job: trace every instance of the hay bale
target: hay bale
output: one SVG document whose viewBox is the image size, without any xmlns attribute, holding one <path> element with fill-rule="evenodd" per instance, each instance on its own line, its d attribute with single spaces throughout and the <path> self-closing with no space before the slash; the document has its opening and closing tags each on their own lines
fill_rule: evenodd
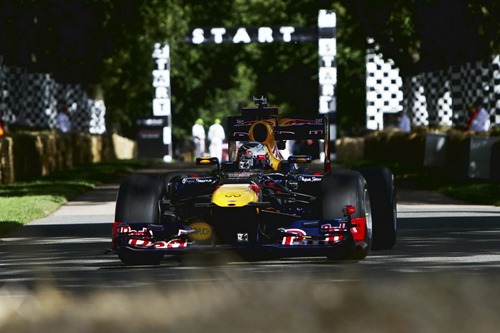
<svg viewBox="0 0 500 333">
<path fill-rule="evenodd" d="M 136 141 L 120 136 L 116 134 L 112 134 L 112 142 L 114 149 L 114 153 L 117 159 L 131 159 L 137 157 L 137 145 Z"/>
<path fill-rule="evenodd" d="M 42 176 L 43 175 L 41 158 L 42 144 L 38 136 L 34 134 L 26 132 L 12 133 L 13 143 L 13 157 L 15 180 L 27 180 Z"/>
<path fill-rule="evenodd" d="M 57 133 L 57 150 L 56 154 L 57 154 L 56 158 L 57 162 L 57 170 L 63 170 L 72 169 L 74 165 L 73 162 L 73 151 L 71 135 L 61 133 Z"/>
<path fill-rule="evenodd" d="M 131 159 L 137 156 L 136 142 L 115 134 L 109 135 L 93 135 L 86 133 L 73 132 L 67 134 L 50 131 L 52 132 L 14 132 L 8 137 L 0 137 L 0 183 L 8 183 L 18 180 L 28 180 L 47 175 L 55 171 L 71 169 L 74 165 L 85 164 L 121 159 Z"/>
<path fill-rule="evenodd" d="M 12 142 L 12 138 L 8 137 L 2 137 L 0 140 L 0 184 L 4 184 L 8 183 L 13 182 L 15 178 L 13 161 Z"/>
<path fill-rule="evenodd" d="M 57 138 L 55 133 L 41 133 L 37 135 L 37 140 L 40 146 L 40 156 L 42 175 L 45 176 L 57 170 L 58 166 L 57 156 L 58 146 Z"/>
<path fill-rule="evenodd" d="M 360 160 L 364 158 L 364 137 L 349 138 L 351 137 L 345 137 L 336 140 L 335 145 L 336 143 L 336 159 L 340 161 L 345 161 Z"/>
</svg>

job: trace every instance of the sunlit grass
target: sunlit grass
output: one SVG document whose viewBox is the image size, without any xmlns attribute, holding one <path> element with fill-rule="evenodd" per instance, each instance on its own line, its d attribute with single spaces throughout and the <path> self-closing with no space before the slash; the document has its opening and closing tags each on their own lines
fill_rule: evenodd
<svg viewBox="0 0 500 333">
<path fill-rule="evenodd" d="M 35 216 L 35 218 L 44 216 L 52 212 L 66 201 L 61 196 L 47 195 L 28 195 L 21 197 L 0 197 L 0 209 L 3 223 L 3 220 L 18 222 L 22 224 L 31 221 Z"/>
<path fill-rule="evenodd" d="M 500 206 L 500 183 L 486 180 L 474 179 L 457 179 L 451 176 L 444 170 L 427 169 L 419 166 L 408 167 L 397 163 L 384 163 L 385 166 L 392 170 L 395 176 L 396 182 L 403 183 L 417 189 L 436 191 L 452 198 L 461 200 L 473 204 L 491 205 Z M 365 165 L 369 165 L 382 164 L 369 161 L 354 161 L 347 164 L 352 167 L 357 167 Z"/>
<path fill-rule="evenodd" d="M 114 181 L 140 167 L 147 165 L 148 161 L 124 160 L 113 162 L 99 163 L 79 166 L 70 170 L 54 173 L 49 176 L 27 182 L 16 182 L 0 186 L 0 236 L 21 225 L 50 214 L 62 205 L 78 195 L 87 191 L 99 184 Z"/>
<path fill-rule="evenodd" d="M 420 189 L 436 191 L 452 198 L 462 200 L 472 204 L 479 204 L 500 206 L 500 184 L 488 180 L 472 179 L 457 179 L 447 174 L 445 170 L 415 169 L 405 168 L 397 165 L 393 165 L 393 170 L 397 181 L 406 181 L 416 188 Z"/>
<path fill-rule="evenodd" d="M 478 204 L 484 204 L 491 205 L 500 206 L 500 184 L 488 183 L 473 183 L 469 184 L 447 184 L 439 187 L 438 191 L 446 195 L 454 198 L 463 200 L 471 203 Z"/>
</svg>

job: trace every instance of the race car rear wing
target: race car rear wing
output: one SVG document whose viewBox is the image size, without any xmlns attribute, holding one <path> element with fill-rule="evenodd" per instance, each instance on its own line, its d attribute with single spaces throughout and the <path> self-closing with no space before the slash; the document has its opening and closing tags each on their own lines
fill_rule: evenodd
<svg viewBox="0 0 500 333">
<path fill-rule="evenodd" d="M 330 138 L 328 118 L 324 115 L 319 114 L 315 115 L 287 116 L 281 117 L 277 116 L 278 108 L 274 107 L 257 107 L 253 108 L 242 108 L 242 116 L 231 116 L 227 118 L 227 131 L 229 146 L 232 147 L 231 142 L 240 141 L 259 141 L 266 144 L 278 145 L 286 140 L 316 140 L 314 141 L 324 140 L 325 166 L 325 171 L 330 171 L 330 150 L 329 146 Z"/>
<path fill-rule="evenodd" d="M 256 122 L 265 121 L 273 127 L 273 135 L 276 140 L 306 140 L 311 139 L 315 140 L 326 139 L 328 124 L 328 120 L 326 116 L 322 115 L 303 115 L 305 116 L 282 117 L 273 116 L 265 118 L 248 116 L 232 116 L 228 117 L 228 140 L 240 141 L 249 140 L 250 129 Z"/>
</svg>

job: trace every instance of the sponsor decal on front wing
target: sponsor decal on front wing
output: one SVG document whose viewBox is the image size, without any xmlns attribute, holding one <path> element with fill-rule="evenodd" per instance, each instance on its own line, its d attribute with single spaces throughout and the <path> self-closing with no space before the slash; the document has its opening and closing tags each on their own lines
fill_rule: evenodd
<svg viewBox="0 0 500 333">
<path fill-rule="evenodd" d="M 119 230 L 119 234 L 125 234 L 133 237 L 142 236 L 141 238 L 132 238 L 128 240 L 127 244 L 133 247 L 143 249 L 163 249 L 186 248 L 192 244 L 186 239 L 176 238 L 166 241 L 153 241 L 151 231 L 145 228 L 139 231 L 131 229 L 129 226 L 122 226 Z M 177 237 L 189 233 L 189 231 L 180 229 Z"/>
<path fill-rule="evenodd" d="M 295 228 L 293 229 L 285 229 L 284 232 L 288 234 L 282 238 L 282 245 L 289 246 L 323 246 L 332 245 L 344 239 L 344 235 L 339 235 L 331 236 L 327 235 L 322 239 L 312 239 L 310 235 L 309 237 L 304 230 Z"/>
</svg>

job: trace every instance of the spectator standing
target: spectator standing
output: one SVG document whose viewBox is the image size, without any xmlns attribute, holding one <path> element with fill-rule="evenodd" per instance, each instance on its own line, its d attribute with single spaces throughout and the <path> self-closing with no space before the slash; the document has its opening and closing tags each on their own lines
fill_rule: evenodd
<svg viewBox="0 0 500 333">
<path fill-rule="evenodd" d="M 399 129 L 404 132 L 410 132 L 411 130 L 411 125 L 410 120 L 406 112 L 402 111 L 401 110 L 400 114 L 398 126 Z"/>
<path fill-rule="evenodd" d="M 469 130 L 477 132 L 485 132 L 489 131 L 490 125 L 490 116 L 484 107 L 482 99 L 478 99 L 474 104 L 473 107 L 475 110 L 471 116 Z"/>
<path fill-rule="evenodd" d="M 476 116 L 478 111 L 474 106 L 469 104 L 468 106 L 469 114 L 468 112 L 467 122 L 465 127 L 465 131 L 469 131 L 470 129 L 471 124 L 473 120 Z"/>
<path fill-rule="evenodd" d="M 205 130 L 203 126 L 203 120 L 200 118 L 195 121 L 195 123 L 192 128 L 192 135 L 195 147 L 194 148 L 194 156 L 195 158 L 203 156 L 205 152 L 205 141 L 206 137 Z"/>
<path fill-rule="evenodd" d="M 67 106 L 63 106 L 60 110 L 57 116 L 57 127 L 62 133 L 66 133 L 70 131 L 71 129 L 71 122 L 69 116 L 69 112 Z"/>
<path fill-rule="evenodd" d="M 225 138 L 225 132 L 220 120 L 221 119 L 215 119 L 214 123 L 209 128 L 208 134 L 208 138 L 210 141 L 209 151 L 211 157 L 217 157 L 220 161 L 222 160 L 223 142 Z"/>
</svg>

